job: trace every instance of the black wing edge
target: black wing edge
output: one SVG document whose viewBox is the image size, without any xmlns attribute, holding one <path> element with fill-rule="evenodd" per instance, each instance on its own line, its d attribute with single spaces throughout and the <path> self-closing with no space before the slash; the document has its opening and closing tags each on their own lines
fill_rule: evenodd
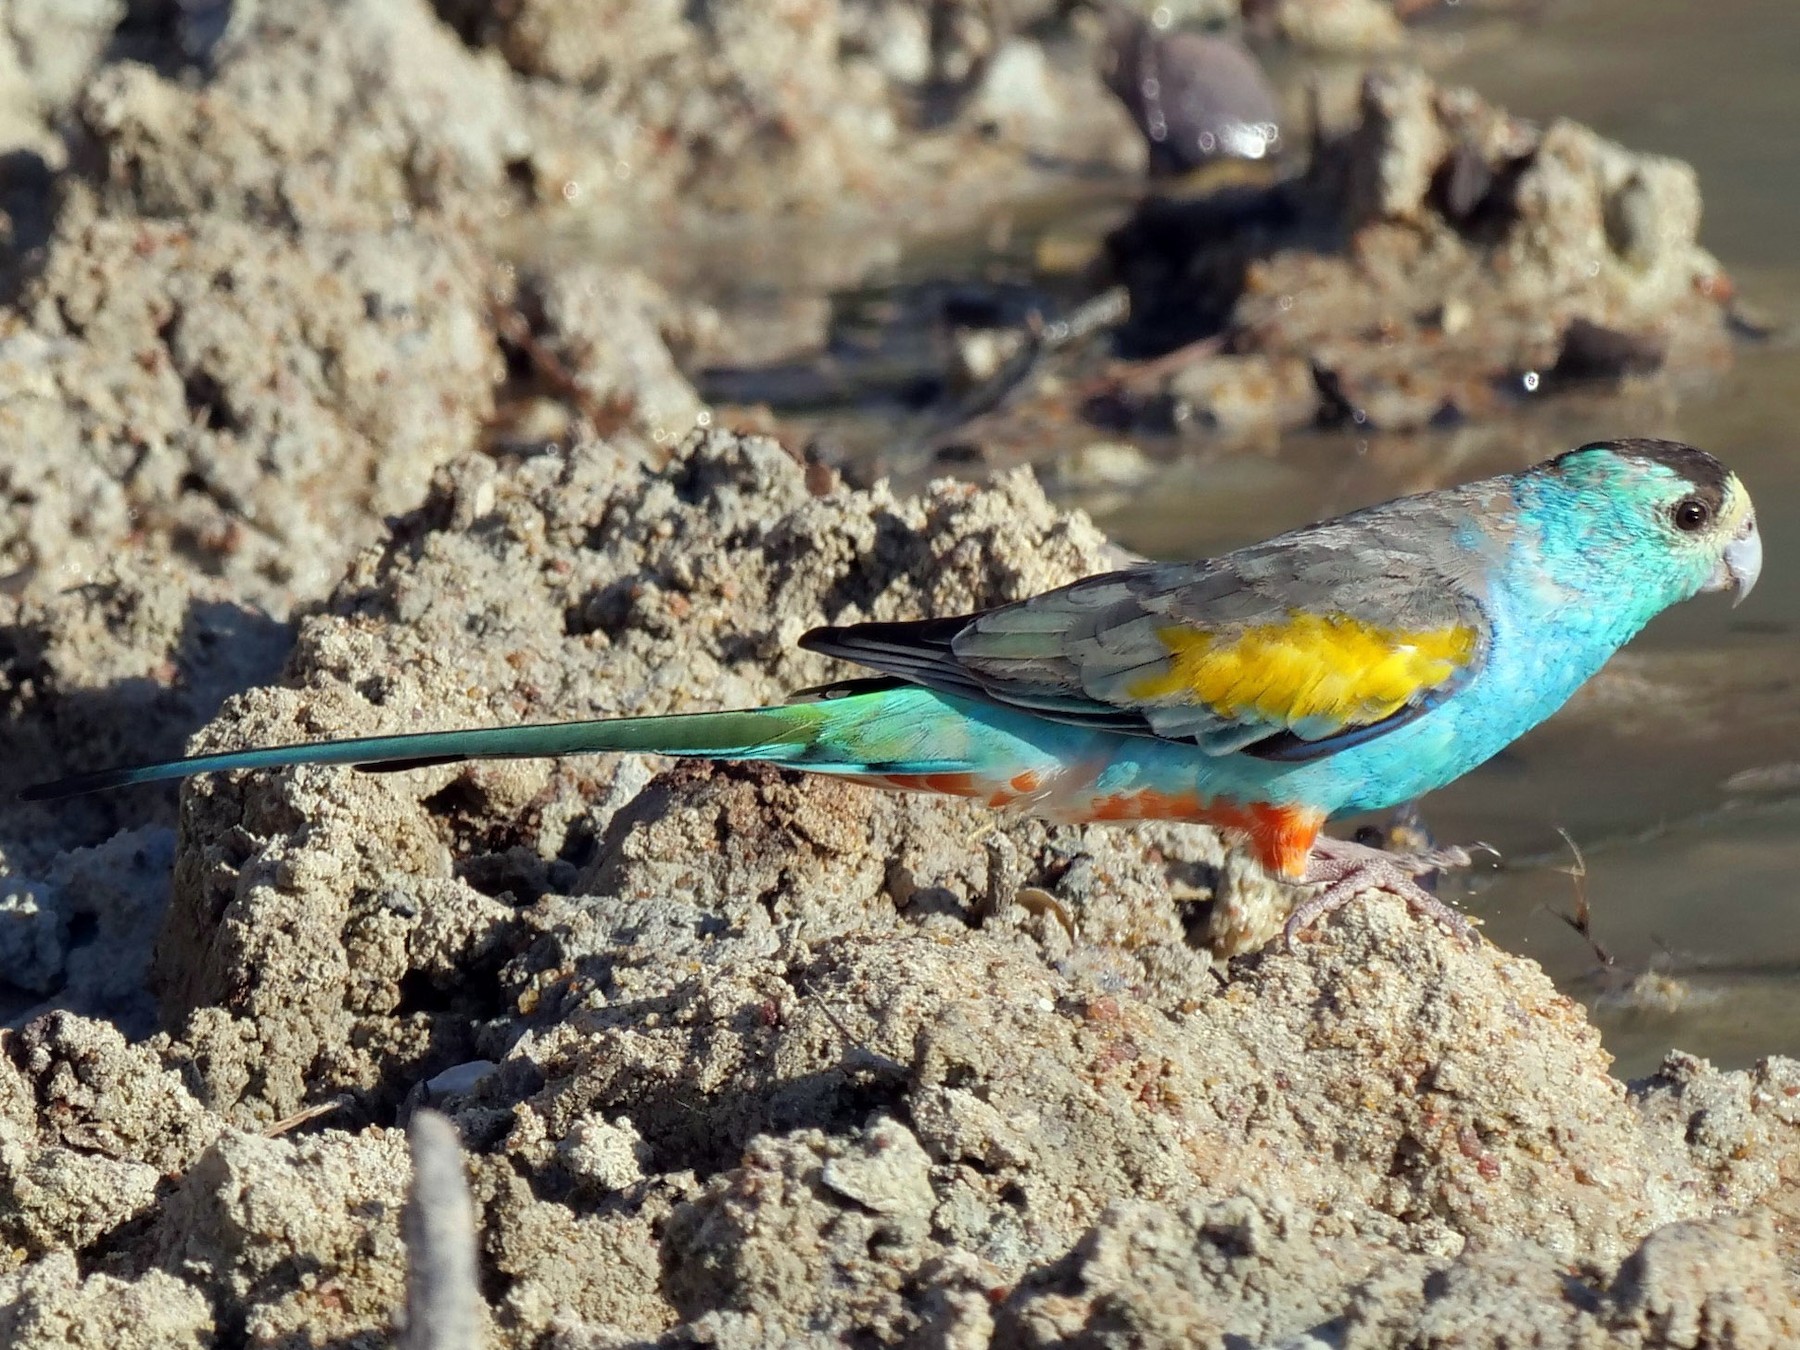
<svg viewBox="0 0 1800 1350">
<path fill-rule="evenodd" d="M 945 692 L 978 696 L 984 692 L 974 678 L 958 663 L 951 649 L 954 638 L 977 616 L 967 615 L 914 621 L 878 622 L 816 628 L 803 635 L 797 643 L 802 649 L 850 661 L 890 676 Z"/>
<path fill-rule="evenodd" d="M 952 646 L 954 639 L 978 614 L 927 620 L 871 623 L 813 629 L 799 639 L 801 648 L 854 662 L 885 673 L 875 680 L 853 680 L 801 692 L 803 696 L 828 697 L 911 683 L 949 694 L 978 699 L 1037 714 L 1049 721 L 1146 737 L 1156 734 L 1139 711 L 1011 698 L 1004 690 L 986 685 L 955 657 Z"/>
</svg>

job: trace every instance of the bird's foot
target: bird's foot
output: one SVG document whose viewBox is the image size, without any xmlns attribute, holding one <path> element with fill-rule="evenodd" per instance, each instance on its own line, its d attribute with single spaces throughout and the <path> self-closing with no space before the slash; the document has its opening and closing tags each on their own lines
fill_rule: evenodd
<svg viewBox="0 0 1800 1350">
<path fill-rule="evenodd" d="M 1476 931 L 1469 919 L 1439 899 L 1415 880 L 1422 874 L 1472 865 L 1469 850 L 1455 846 L 1410 853 L 1393 853 L 1321 834 L 1315 841 L 1304 883 L 1321 885 L 1323 889 L 1296 906 L 1283 927 L 1286 949 L 1293 951 L 1297 937 L 1324 916 L 1340 908 L 1365 890 L 1383 890 L 1403 898 L 1415 914 L 1433 919 L 1455 936 L 1474 943 Z"/>
</svg>

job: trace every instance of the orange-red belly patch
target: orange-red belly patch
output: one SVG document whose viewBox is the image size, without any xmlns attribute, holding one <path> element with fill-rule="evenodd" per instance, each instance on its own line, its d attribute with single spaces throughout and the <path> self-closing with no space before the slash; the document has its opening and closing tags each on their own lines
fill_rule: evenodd
<svg viewBox="0 0 1800 1350">
<path fill-rule="evenodd" d="M 1203 823 L 1246 837 L 1257 861 L 1266 869 L 1289 880 L 1301 880 L 1306 873 L 1312 846 L 1324 822 L 1325 814 L 1305 807 L 1258 804 L 1242 804 L 1226 800 L 1203 800 L 1193 793 L 1167 793 L 1152 789 L 1142 789 L 1095 798 L 1079 817 L 1094 821 L 1169 820 Z"/>
<path fill-rule="evenodd" d="M 1326 819 L 1324 813 L 1301 806 L 1239 803 L 1221 799 L 1205 800 L 1194 792 L 1167 792 L 1151 787 L 1092 797 L 1078 806 L 1059 802 L 1058 817 L 1070 821 L 1109 822 L 1135 820 L 1166 820 L 1208 824 L 1244 837 L 1257 861 L 1270 872 L 1293 881 L 1305 876 L 1313 843 Z M 1004 807 L 1038 791 L 1043 782 L 1038 774 L 1027 770 L 1002 783 L 964 772 L 915 774 L 859 775 L 852 779 L 872 786 L 983 799 L 992 807 Z"/>
</svg>

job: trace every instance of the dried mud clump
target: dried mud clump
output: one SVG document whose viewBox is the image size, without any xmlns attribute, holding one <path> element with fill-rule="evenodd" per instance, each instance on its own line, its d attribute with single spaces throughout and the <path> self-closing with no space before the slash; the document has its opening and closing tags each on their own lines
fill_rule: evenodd
<svg viewBox="0 0 1800 1350">
<path fill-rule="evenodd" d="M 659 0 L 438 0 L 313 0 L 245 6 L 207 56 L 204 86 L 166 78 L 149 65 L 121 62 L 103 67 L 75 104 L 82 163 L 116 210 L 155 215 L 215 214 L 334 227 L 375 216 L 447 213 L 492 237 L 516 214 L 544 207 L 641 232 L 644 211 L 753 214 L 844 212 L 866 221 L 903 202 L 913 211 L 995 200 L 1004 187 L 1031 179 L 1014 133 L 993 144 L 993 105 L 1027 104 L 1025 133 L 1050 131 L 1075 154 L 1129 154 L 1129 124 L 1104 107 L 1097 75 L 1078 61 L 1051 66 L 1035 41 L 1008 24 L 975 40 L 971 59 L 957 60 L 962 25 L 933 18 L 937 5 L 839 3 L 835 0 L 718 0 L 699 6 Z M 951 124 L 919 136 L 920 99 L 945 80 L 958 86 Z"/>
<path fill-rule="evenodd" d="M 213 215 L 287 226 L 343 228 L 468 208 L 479 197 L 485 220 L 507 199 L 508 165 L 528 157 L 531 145 L 508 74 L 500 60 L 467 51 L 421 0 L 245 5 L 208 56 L 204 82 L 172 78 L 152 65 L 121 61 L 102 68 L 76 103 L 77 168 L 99 188 L 105 208 L 118 214 L 189 218 Z"/>
<path fill-rule="evenodd" d="M 1718 369 L 1730 359 L 1726 309 L 1731 287 L 1720 264 L 1698 244 L 1701 200 L 1694 170 L 1680 161 L 1627 151 L 1572 121 L 1536 126 L 1507 115 L 1466 90 L 1439 88 L 1417 71 L 1372 75 L 1363 85 L 1359 126 L 1325 151 L 1305 180 L 1268 189 L 1150 205 L 1111 241 L 1115 262 L 1133 291 L 1135 339 L 1166 347 L 1212 332 L 1222 342 L 1221 355 L 1179 364 L 1165 387 L 1182 415 L 1231 433 L 1327 422 L 1399 431 L 1504 412 L 1556 389 Z"/>
<path fill-rule="evenodd" d="M 278 615 L 329 588 L 354 548 L 375 538 L 381 517 L 416 505 L 438 463 L 468 450 L 492 407 L 501 360 L 487 321 L 486 265 L 456 236 L 409 228 L 288 233 L 214 216 L 174 222 L 101 215 L 73 202 L 16 309 L 0 316 L 0 374 L 10 391 L 0 421 L 0 566 L 13 576 L 13 592 L 55 592 L 92 578 L 125 547 L 140 563 L 164 560 L 227 580 L 235 597 Z"/>
<path fill-rule="evenodd" d="M 271 1340 L 383 1335 L 406 1292 L 404 1122 L 425 1102 L 454 1120 L 467 1149 L 488 1335 L 500 1346 L 736 1345 L 1453 1344 L 1498 1324 L 1541 1345 L 1780 1345 L 1797 1323 L 1791 1200 L 1800 1151 L 1800 1066 L 1777 1060 L 1733 1074 L 1678 1056 L 1631 1089 L 1611 1078 L 1596 1033 L 1532 962 L 1453 941 L 1391 900 L 1371 898 L 1336 915 L 1302 951 L 1217 963 L 1208 905 L 1278 921 L 1279 908 L 1201 828 L 1055 828 L 768 770 L 597 758 L 439 767 L 390 776 L 311 768 L 199 780 L 185 794 L 173 894 L 151 972 L 166 1031 L 133 1046 L 108 1025 L 63 1013 L 38 1018 L 0 1042 L 0 1322 L 17 1345 L 46 1345 L 82 1317 L 120 1327 L 115 1344 L 205 1342 L 222 1326 Z M 968 609 L 1032 592 L 1104 565 L 1105 543 L 1084 520 L 1055 513 L 1026 475 L 899 499 L 883 488 L 812 495 L 805 470 L 772 442 L 709 432 L 659 464 L 600 442 L 512 466 L 460 460 L 302 625 L 281 684 L 232 700 L 204 744 L 758 702 L 839 672 L 791 642 L 809 623 Z"/>
</svg>

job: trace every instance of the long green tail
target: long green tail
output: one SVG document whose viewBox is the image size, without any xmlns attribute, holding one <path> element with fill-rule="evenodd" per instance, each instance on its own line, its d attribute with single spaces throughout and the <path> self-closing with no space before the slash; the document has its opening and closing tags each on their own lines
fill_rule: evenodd
<svg viewBox="0 0 1800 1350">
<path fill-rule="evenodd" d="M 597 752 L 647 752 L 673 756 L 770 761 L 818 770 L 856 773 L 865 766 L 845 759 L 842 746 L 830 745 L 829 728 L 841 730 L 859 711 L 846 705 L 886 697 L 879 693 L 856 698 L 731 711 L 581 721 L 371 737 L 249 749 L 97 771 L 30 786 L 18 793 L 21 800 L 39 801 L 204 773 L 285 766 L 342 764 L 378 771 L 393 771 L 476 758 L 526 758 Z"/>
<path fill-rule="evenodd" d="M 1050 766 L 1043 750 L 1005 731 L 998 723 L 1036 720 L 916 686 L 881 687 L 818 700 L 741 710 L 565 722 L 381 736 L 247 749 L 93 772 L 30 786 L 19 792 L 22 800 L 41 801 L 204 773 L 300 765 L 342 765 L 387 772 L 470 759 L 546 757 L 595 752 L 631 752 L 728 760 L 761 760 L 808 771 L 841 774 L 922 774 L 967 772 L 981 764 L 1005 765 L 1024 755 L 1029 766 Z"/>
</svg>

